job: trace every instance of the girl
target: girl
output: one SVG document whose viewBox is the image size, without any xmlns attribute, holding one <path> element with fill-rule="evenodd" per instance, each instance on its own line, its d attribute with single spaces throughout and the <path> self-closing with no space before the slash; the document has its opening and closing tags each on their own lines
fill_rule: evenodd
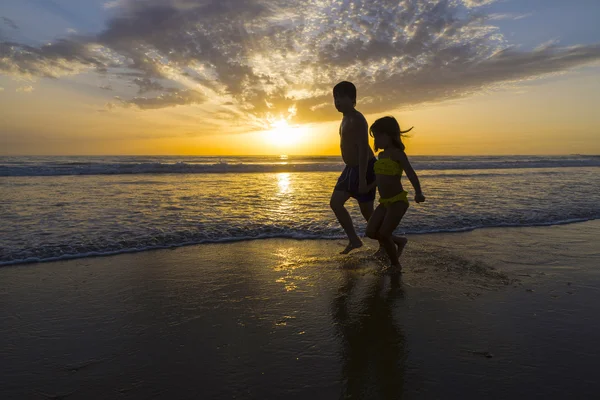
<svg viewBox="0 0 600 400">
<path fill-rule="evenodd" d="M 391 262 L 390 270 L 398 272 L 402 269 L 398 259 L 407 240 L 393 237 L 393 232 L 399 224 L 409 205 L 406 192 L 401 183 L 401 176 L 404 170 L 415 191 L 415 202 L 420 203 L 425 201 L 418 178 L 409 161 L 404 151 L 405 147 L 401 139 L 402 134 L 409 132 L 412 128 L 402 132 L 398 123 L 394 117 L 384 117 L 375 121 L 370 128 L 370 133 L 375 139 L 375 151 L 382 150 L 374 166 L 376 177 L 376 183 L 380 196 L 380 203 L 373 213 L 368 222 L 366 233 L 368 237 L 378 240 L 385 249 Z"/>
</svg>

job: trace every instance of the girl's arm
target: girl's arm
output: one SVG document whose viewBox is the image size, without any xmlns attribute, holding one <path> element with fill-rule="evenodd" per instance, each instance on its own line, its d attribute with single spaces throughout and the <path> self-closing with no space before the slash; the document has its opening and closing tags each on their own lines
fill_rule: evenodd
<svg viewBox="0 0 600 400">
<path fill-rule="evenodd" d="M 418 177 L 412 166 L 409 161 L 407 156 L 405 152 L 400 150 L 395 153 L 393 157 L 395 161 L 399 162 L 403 168 L 407 176 L 415 190 L 415 202 L 421 202 L 425 200 L 423 195 Z"/>
</svg>

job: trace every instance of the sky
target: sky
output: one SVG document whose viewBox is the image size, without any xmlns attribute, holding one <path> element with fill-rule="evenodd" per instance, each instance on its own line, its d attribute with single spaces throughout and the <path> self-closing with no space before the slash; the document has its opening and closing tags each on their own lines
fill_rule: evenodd
<svg viewBox="0 0 600 400">
<path fill-rule="evenodd" d="M 600 23 L 600 1 L 589 0 L 218 0 L 1 0 L 0 5 L 0 155 L 196 154 L 201 155 L 334 155 L 339 154 L 338 128 L 341 115 L 333 108 L 332 87 L 341 80 L 349 80 L 358 87 L 357 109 L 365 114 L 369 123 L 384 115 L 394 115 L 403 127 L 415 127 L 405 142 L 409 153 L 419 155 L 600 154 Z"/>
</svg>

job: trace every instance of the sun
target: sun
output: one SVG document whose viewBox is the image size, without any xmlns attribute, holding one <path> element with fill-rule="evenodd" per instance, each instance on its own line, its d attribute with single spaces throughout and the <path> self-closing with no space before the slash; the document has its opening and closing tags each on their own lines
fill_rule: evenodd
<svg viewBox="0 0 600 400">
<path fill-rule="evenodd" d="M 304 129 L 300 126 L 291 126 L 286 119 L 281 118 L 277 120 L 270 122 L 271 129 L 265 132 L 265 138 L 268 143 L 279 148 L 289 148 L 301 141 L 304 131 Z"/>
</svg>

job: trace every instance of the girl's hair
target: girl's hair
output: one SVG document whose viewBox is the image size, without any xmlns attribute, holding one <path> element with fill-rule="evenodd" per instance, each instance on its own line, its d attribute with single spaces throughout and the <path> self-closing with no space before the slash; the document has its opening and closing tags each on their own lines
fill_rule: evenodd
<svg viewBox="0 0 600 400">
<path fill-rule="evenodd" d="M 394 146 L 404 151 L 405 147 L 401 140 L 401 136 L 406 133 L 412 130 L 414 128 L 412 127 L 406 131 L 402 131 L 396 119 L 390 116 L 386 116 L 377 120 L 371 125 L 370 130 L 370 134 L 373 138 L 375 133 L 385 134 L 391 138 Z M 379 148 L 375 147 L 376 152 Z"/>
</svg>

